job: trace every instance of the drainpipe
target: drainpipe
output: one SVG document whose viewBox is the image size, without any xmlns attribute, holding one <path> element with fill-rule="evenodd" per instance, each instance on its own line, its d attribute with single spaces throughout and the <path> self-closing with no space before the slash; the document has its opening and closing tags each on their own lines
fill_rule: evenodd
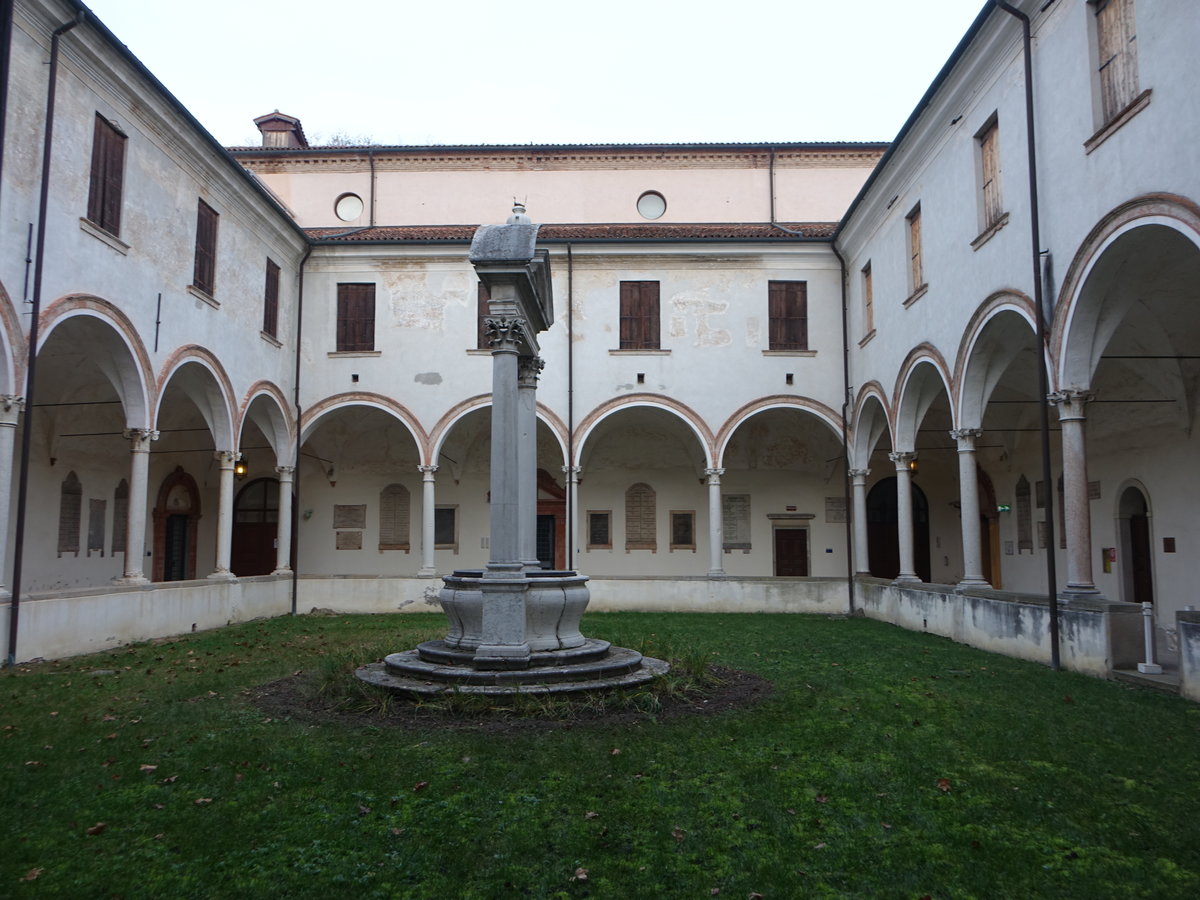
<svg viewBox="0 0 1200 900">
<path fill-rule="evenodd" d="M 769 225 L 783 232 L 801 237 L 805 236 L 803 231 L 786 228 L 776 222 L 775 193 L 775 149 L 771 147 L 769 159 Z"/>
<path fill-rule="evenodd" d="M 298 593 L 298 561 L 300 557 L 298 550 L 299 537 L 298 530 L 301 489 L 300 467 L 301 463 L 301 407 L 300 378 L 302 369 L 301 358 L 302 317 L 304 290 L 304 270 L 313 248 L 312 244 L 308 243 L 298 266 L 298 284 L 295 341 L 294 402 L 296 413 L 293 481 L 292 522 L 288 524 L 292 529 L 292 552 L 296 559 L 296 563 L 291 565 L 291 593 L 290 614 L 296 616 Z"/>
<path fill-rule="evenodd" d="M 1053 489 L 1049 432 L 1049 389 L 1047 367 L 1048 362 L 1041 258 L 1041 247 L 1037 180 L 1031 36 L 1031 21 L 1027 15 L 1004 0 L 993 0 L 998 7 L 1019 20 L 1022 26 L 1030 206 L 1033 285 L 1036 314 L 1036 337 L 1042 360 L 1038 368 L 1039 410 L 1039 426 L 1045 499 L 1047 547 L 1047 593 L 1050 621 L 1051 669 L 1060 670 L 1059 614 L 1057 598 L 1056 547 L 1054 532 Z"/>
<path fill-rule="evenodd" d="M 575 467 L 574 405 L 573 400 L 574 389 L 573 314 L 573 265 L 572 244 L 567 242 L 567 272 L 568 276 L 567 313 L 568 350 L 567 357 L 568 392 L 567 403 L 567 464 L 570 469 Z M 575 507 L 578 495 L 577 473 L 568 473 L 567 484 L 568 498 L 566 531 L 569 569 L 574 570 L 575 556 L 575 538 L 577 511 Z M 572 494 L 571 484 L 576 484 Z"/>
<path fill-rule="evenodd" d="M 367 149 L 370 172 L 370 200 L 369 223 L 372 228 L 376 225 L 376 173 L 374 153 L 373 149 Z"/>
<path fill-rule="evenodd" d="M 843 482 L 844 499 L 846 511 L 845 522 L 847 559 L 846 560 L 848 592 L 848 614 L 855 615 L 855 584 L 852 512 L 853 506 L 849 476 L 850 465 L 850 450 L 848 438 L 848 421 L 850 402 L 848 315 L 848 273 L 846 261 L 832 239 L 830 245 L 839 262 L 841 273 L 841 315 L 843 356 L 843 385 L 844 397 L 841 409 L 841 424 L 845 470 Z"/>
<path fill-rule="evenodd" d="M 26 376 L 25 406 L 18 480 L 18 494 L 13 552 L 14 563 L 8 637 L 7 666 L 15 666 L 23 558 L 23 552 L 28 494 L 29 462 L 35 405 L 35 382 L 48 199 L 59 48 L 61 37 L 86 19 L 86 10 L 80 10 L 74 19 L 61 25 L 53 31 L 51 39 L 37 233 Z"/>
</svg>

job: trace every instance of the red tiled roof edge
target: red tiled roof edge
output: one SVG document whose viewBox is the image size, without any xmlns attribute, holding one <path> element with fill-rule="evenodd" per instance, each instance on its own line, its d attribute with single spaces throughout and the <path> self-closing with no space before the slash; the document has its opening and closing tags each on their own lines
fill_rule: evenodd
<svg viewBox="0 0 1200 900">
<path fill-rule="evenodd" d="M 682 223 L 660 224 L 638 223 L 616 224 L 543 224 L 539 230 L 539 241 L 634 241 L 709 240 L 765 240 L 796 241 L 808 239 L 828 239 L 837 227 L 837 222 L 781 223 L 779 228 L 769 223 Z M 341 228 L 309 228 L 305 230 L 312 241 L 341 243 L 470 242 L 479 225 L 421 226 L 379 226 L 348 230 Z"/>
</svg>

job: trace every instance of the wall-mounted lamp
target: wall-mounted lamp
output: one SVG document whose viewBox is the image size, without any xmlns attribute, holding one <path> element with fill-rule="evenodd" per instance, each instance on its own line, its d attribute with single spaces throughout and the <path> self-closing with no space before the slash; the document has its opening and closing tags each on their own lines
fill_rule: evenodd
<svg viewBox="0 0 1200 900">
<path fill-rule="evenodd" d="M 247 474 L 247 465 L 244 459 L 240 457 L 235 463 L 234 470 L 235 477 L 239 480 L 244 480 Z"/>
<path fill-rule="evenodd" d="M 914 456 L 908 463 L 908 468 L 911 475 L 915 477 L 918 473 L 918 459 Z"/>
</svg>

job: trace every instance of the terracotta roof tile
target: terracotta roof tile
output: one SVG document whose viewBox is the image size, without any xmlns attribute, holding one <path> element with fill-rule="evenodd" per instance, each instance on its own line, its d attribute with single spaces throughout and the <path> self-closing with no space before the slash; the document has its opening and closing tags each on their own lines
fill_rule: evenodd
<svg viewBox="0 0 1200 900">
<path fill-rule="evenodd" d="M 837 222 L 815 223 L 781 223 L 783 227 L 803 234 L 794 235 L 766 223 L 689 223 L 567 224 L 543 224 L 539 231 L 539 241 L 593 241 L 602 242 L 696 240 L 754 240 L 793 241 L 805 239 L 827 239 L 834 233 Z M 349 230 L 342 228 L 310 228 L 305 230 L 313 241 L 346 243 L 381 242 L 470 242 L 478 225 L 422 226 L 380 226 Z"/>
</svg>

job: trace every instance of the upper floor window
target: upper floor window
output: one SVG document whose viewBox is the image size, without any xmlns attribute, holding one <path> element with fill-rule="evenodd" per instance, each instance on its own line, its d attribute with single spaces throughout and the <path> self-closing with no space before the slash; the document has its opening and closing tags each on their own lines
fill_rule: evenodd
<svg viewBox="0 0 1200 900">
<path fill-rule="evenodd" d="M 376 286 L 372 283 L 338 283 L 337 288 L 337 312 L 336 351 L 374 351 L 375 296 Z"/>
<path fill-rule="evenodd" d="M 910 287 L 912 294 L 916 294 L 926 286 L 923 270 L 922 237 L 922 223 L 921 208 L 919 204 L 906 216 L 908 236 L 908 249 L 910 257 Z"/>
<path fill-rule="evenodd" d="M 620 349 L 660 349 L 659 281 L 622 281 L 620 285 Z"/>
<path fill-rule="evenodd" d="M 1094 6 L 1101 115 L 1104 123 L 1108 123 L 1119 115 L 1138 95 L 1136 28 L 1134 16 L 1134 0 L 1090 0 Z"/>
<path fill-rule="evenodd" d="M 126 138 L 115 126 L 97 113 L 95 117 L 87 214 L 88 220 L 114 236 L 118 236 L 120 232 L 124 162 Z"/>
<path fill-rule="evenodd" d="M 872 267 L 869 261 L 862 270 L 863 309 L 864 325 L 864 334 L 870 334 L 874 331 L 873 314 L 873 286 Z"/>
<path fill-rule="evenodd" d="M 768 281 L 769 350 L 807 350 L 807 283 L 802 281 Z"/>
<path fill-rule="evenodd" d="M 210 296 L 215 295 L 215 262 L 217 242 L 218 213 L 202 200 L 198 200 L 198 204 L 193 283 L 193 287 Z"/>
<path fill-rule="evenodd" d="M 277 336 L 278 305 L 280 272 L 280 267 L 271 260 L 267 258 L 264 297 L 263 332 L 273 338 Z"/>
<path fill-rule="evenodd" d="M 1000 192 L 1000 167 L 998 143 L 998 120 L 994 115 L 976 135 L 978 154 L 981 196 L 982 230 L 986 230 L 999 222 L 1003 214 Z"/>
</svg>

